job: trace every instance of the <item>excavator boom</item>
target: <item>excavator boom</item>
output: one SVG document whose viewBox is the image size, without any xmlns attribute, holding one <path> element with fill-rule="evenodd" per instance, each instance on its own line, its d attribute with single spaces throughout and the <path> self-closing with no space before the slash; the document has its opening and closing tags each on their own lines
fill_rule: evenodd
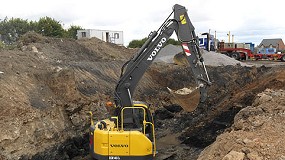
<svg viewBox="0 0 285 160">
<path fill-rule="evenodd" d="M 201 98 L 201 102 L 205 101 L 207 96 L 207 92 L 206 88 L 211 83 L 208 76 L 201 53 L 199 49 L 198 39 L 195 34 L 195 29 L 188 16 L 186 8 L 177 4 L 173 6 L 173 11 L 157 31 L 151 32 L 147 40 L 137 53 L 127 62 L 126 62 L 122 70 L 121 76 L 115 90 L 114 96 L 115 104 L 121 108 L 125 106 L 132 106 L 132 97 L 135 89 L 139 81 L 153 61 L 156 57 L 160 50 L 165 46 L 167 41 L 175 30 L 178 40 L 182 42 L 182 47 L 185 53 L 195 79 L 197 86 L 200 90 Z M 174 13 L 174 18 L 170 19 L 168 18 Z"/>
<path fill-rule="evenodd" d="M 115 89 L 114 98 L 116 110 L 113 117 L 94 123 L 91 118 L 90 135 L 90 152 L 93 158 L 101 160 L 113 159 L 128 160 L 133 159 L 146 160 L 153 159 L 156 154 L 155 129 L 152 116 L 148 107 L 145 103 L 138 101 L 133 101 L 132 97 L 139 81 L 161 50 L 166 44 L 171 35 L 175 32 L 179 41 L 181 41 L 181 45 L 186 56 L 195 79 L 196 84 L 201 96 L 199 101 L 201 102 L 205 101 L 207 94 L 207 88 L 211 83 L 209 79 L 203 59 L 198 46 L 198 39 L 195 34 L 194 28 L 188 16 L 186 8 L 177 4 L 173 6 L 173 11 L 159 28 L 157 31 L 151 32 L 146 42 L 132 58 L 124 64 L 121 70 L 121 75 Z M 174 15 L 172 19 L 170 19 L 171 15 Z"/>
</svg>

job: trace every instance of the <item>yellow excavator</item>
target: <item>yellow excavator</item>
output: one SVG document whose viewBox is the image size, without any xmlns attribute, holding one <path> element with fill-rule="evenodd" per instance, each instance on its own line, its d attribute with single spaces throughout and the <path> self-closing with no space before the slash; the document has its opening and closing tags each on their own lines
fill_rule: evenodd
<svg viewBox="0 0 285 160">
<path fill-rule="evenodd" d="M 198 38 L 195 34 L 194 27 L 189 18 L 185 7 L 177 4 L 174 4 L 172 12 L 163 23 L 158 30 L 150 33 L 147 40 L 135 55 L 122 66 L 120 78 L 116 86 L 114 94 L 114 103 L 113 107 L 115 108 L 113 115 L 109 119 L 101 120 L 95 123 L 93 122 L 93 118 L 91 118 L 90 132 L 90 152 L 93 158 L 100 160 L 151 160 L 155 158 L 157 152 L 156 150 L 155 127 L 152 115 L 148 107 L 144 102 L 138 101 L 134 101 L 132 97 L 136 87 L 143 75 L 164 46 L 172 34 L 175 32 L 189 63 L 192 72 L 194 76 L 197 87 L 194 93 L 199 93 L 199 101 L 201 102 L 205 101 L 207 94 L 207 87 L 211 84 L 199 47 Z M 173 18 L 169 18 L 173 15 Z"/>
</svg>

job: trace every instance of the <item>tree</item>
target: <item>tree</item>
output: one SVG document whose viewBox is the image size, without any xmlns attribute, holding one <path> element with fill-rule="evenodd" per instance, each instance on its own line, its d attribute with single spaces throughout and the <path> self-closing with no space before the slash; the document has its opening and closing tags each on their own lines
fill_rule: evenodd
<svg viewBox="0 0 285 160">
<path fill-rule="evenodd" d="M 129 43 L 128 47 L 131 48 L 141 48 L 144 43 L 146 42 L 147 38 L 144 38 L 140 40 L 133 40 Z"/>
<path fill-rule="evenodd" d="M 69 26 L 71 27 L 67 29 L 69 30 L 66 31 L 66 37 L 68 38 L 72 38 L 77 39 L 77 30 L 82 30 L 82 27 L 74 25 L 71 25 L 73 26 Z"/>
<path fill-rule="evenodd" d="M 59 21 L 56 21 L 55 19 L 48 17 L 44 17 L 39 19 L 39 21 L 31 21 L 25 20 L 18 18 L 14 18 L 8 19 L 6 16 L 6 18 L 2 20 L 0 18 L 0 40 L 4 42 L 4 44 L 12 44 L 16 42 L 21 36 L 30 31 L 34 31 L 44 36 L 55 37 L 61 37 L 59 38 L 65 37 L 72 38 L 76 39 L 77 30 L 83 29 L 81 28 L 83 27 L 72 25 L 68 30 L 64 30 L 62 26 Z"/>
<path fill-rule="evenodd" d="M 133 40 L 129 43 L 128 47 L 131 48 L 141 48 L 144 43 L 146 42 L 147 38 L 144 38 L 140 40 Z M 176 41 L 175 39 L 170 38 L 167 42 L 167 44 L 180 45 L 181 43 L 180 41 Z"/>
<path fill-rule="evenodd" d="M 167 41 L 167 44 L 180 45 L 181 43 L 181 42 L 171 38 Z"/>
<path fill-rule="evenodd" d="M 62 26 L 59 21 L 57 21 L 49 17 L 43 17 L 42 19 L 41 17 L 37 24 L 37 32 L 43 35 L 43 36 L 56 37 L 62 37 L 64 36 L 64 32 L 65 32 Z"/>
<path fill-rule="evenodd" d="M 28 22 L 28 20 L 24 20 L 19 18 L 14 18 L 8 19 L 7 17 L 2 21 L 0 23 L 0 33 L 2 41 L 7 44 L 11 44 L 17 41 L 21 35 L 22 35 L 31 30 L 35 29 L 33 25 L 30 25 L 34 23 L 32 22 Z"/>
</svg>

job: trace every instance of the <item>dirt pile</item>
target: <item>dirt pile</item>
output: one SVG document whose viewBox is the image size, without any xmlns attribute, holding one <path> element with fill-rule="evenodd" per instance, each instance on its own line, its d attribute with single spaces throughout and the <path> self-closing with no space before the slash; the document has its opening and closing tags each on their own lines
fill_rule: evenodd
<svg viewBox="0 0 285 160">
<path fill-rule="evenodd" d="M 161 50 L 159 56 L 158 54 L 155 61 L 157 62 L 172 63 L 182 65 L 188 65 L 188 63 L 185 54 L 184 54 L 181 46 L 177 46 L 170 44 L 168 44 Z M 204 59 L 205 65 L 210 66 L 221 66 L 234 65 L 249 66 L 253 66 L 248 64 L 238 61 L 223 54 L 218 53 L 211 51 L 209 52 L 205 50 L 201 49 L 202 54 Z"/>
<path fill-rule="evenodd" d="M 88 138 L 84 136 L 88 133 L 89 121 L 88 112 L 93 111 L 95 120 L 106 118 L 107 112 L 104 106 L 106 101 L 112 100 L 113 91 L 120 73 L 120 69 L 123 64 L 136 50 L 126 48 L 103 42 L 97 39 L 87 39 L 78 41 L 70 39 L 47 38 L 33 33 L 30 33 L 19 42 L 19 49 L 1 51 L 0 68 L 0 102 L 1 106 L 0 119 L 0 155 L 8 159 L 62 159 L 71 159 L 74 157 L 88 154 Z M 150 77 L 151 73 L 146 73 L 143 80 L 138 88 L 137 99 L 143 100 L 147 100 L 148 96 L 141 96 L 143 92 L 153 97 L 154 90 L 160 86 Z M 71 148 L 78 148 L 78 153 Z M 167 93 L 166 87 L 163 94 Z M 149 102 L 155 102 L 155 98 Z"/>
<path fill-rule="evenodd" d="M 112 100 L 113 91 L 120 73 L 120 69 L 124 62 L 130 58 L 136 50 L 129 49 L 100 41 L 95 39 L 74 40 L 42 37 L 36 34 L 30 33 L 19 42 L 19 49 L 0 51 L 1 56 L 0 63 L 0 105 L 1 109 L 0 116 L 0 159 L 88 159 L 88 132 L 89 122 L 88 111 L 93 111 L 95 120 L 99 120 L 107 117 L 107 112 L 104 106 L 106 101 Z M 187 112 L 180 106 L 176 105 L 166 87 L 176 90 L 182 88 L 194 87 L 195 83 L 189 67 L 175 65 L 170 63 L 157 62 L 152 65 L 141 80 L 134 95 L 134 99 L 147 102 L 151 109 L 155 113 L 156 129 L 158 140 L 159 159 L 197 159 L 202 150 L 216 140 L 214 139 L 233 123 L 235 114 L 247 106 L 251 106 L 256 95 L 268 88 L 272 89 L 272 95 L 275 89 L 284 89 L 284 67 L 251 67 L 239 65 L 217 66 L 208 68 L 210 78 L 214 83 L 209 89 L 209 95 L 207 101 L 199 106 L 194 112 Z M 233 150 L 239 152 L 241 150 Z"/>
<path fill-rule="evenodd" d="M 231 159 L 247 159 L 251 160 L 272 159 L 280 159 L 280 160 L 285 158 L 285 143 L 284 145 L 285 129 L 284 125 L 285 117 L 285 90 L 275 90 L 267 89 L 263 92 L 258 94 L 252 105 L 243 109 L 236 115 L 234 119 L 234 123 L 230 129 L 226 132 L 217 137 L 217 140 L 203 151 L 199 157 L 200 160 L 205 159 L 224 159 L 222 160 Z M 230 157 L 240 157 L 238 158 L 228 158 Z"/>
<path fill-rule="evenodd" d="M 47 38 L 33 33 L 29 33 L 23 37 L 19 43 L 20 50 L 2 50 L 0 62 L 1 66 L 0 83 L 1 88 L 0 93 L 0 102 L 1 106 L 0 119 L 0 155 L 9 159 L 18 159 L 22 157 L 30 159 L 35 154 L 44 152 L 63 143 L 67 140 L 85 134 L 88 127 L 88 117 L 86 113 L 91 110 L 95 112 L 96 117 L 100 119 L 107 115 L 104 109 L 104 103 L 112 94 L 112 89 L 119 75 L 119 69 L 127 57 L 131 55 L 133 51 L 122 47 L 105 44 L 101 40 L 95 39 L 77 41 L 70 39 Z M 110 53 L 104 52 L 104 54 L 100 52 L 100 48 L 109 47 Z M 112 54 L 118 55 L 116 61 L 113 60 Z"/>
<path fill-rule="evenodd" d="M 213 66 L 221 66 L 234 65 L 249 66 L 251 66 L 243 62 L 235 60 L 234 58 L 231 58 L 223 54 L 218 53 L 211 51 L 210 52 L 203 50 L 203 57 L 205 57 L 204 60 L 206 65 Z"/>
</svg>

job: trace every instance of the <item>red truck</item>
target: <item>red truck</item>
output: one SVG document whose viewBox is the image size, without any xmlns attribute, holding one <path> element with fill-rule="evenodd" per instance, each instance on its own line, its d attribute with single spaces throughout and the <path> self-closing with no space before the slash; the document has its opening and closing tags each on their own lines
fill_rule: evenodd
<svg viewBox="0 0 285 160">
<path fill-rule="evenodd" d="M 267 50 L 262 52 L 254 53 L 251 48 L 248 44 L 240 43 L 229 43 L 219 42 L 218 45 L 218 52 L 219 52 L 233 58 L 237 60 L 246 60 L 250 59 L 255 60 L 263 59 L 276 60 L 280 60 L 284 62 L 285 62 L 285 53 L 276 53 L 276 51 L 274 52 L 268 52 Z"/>
</svg>

